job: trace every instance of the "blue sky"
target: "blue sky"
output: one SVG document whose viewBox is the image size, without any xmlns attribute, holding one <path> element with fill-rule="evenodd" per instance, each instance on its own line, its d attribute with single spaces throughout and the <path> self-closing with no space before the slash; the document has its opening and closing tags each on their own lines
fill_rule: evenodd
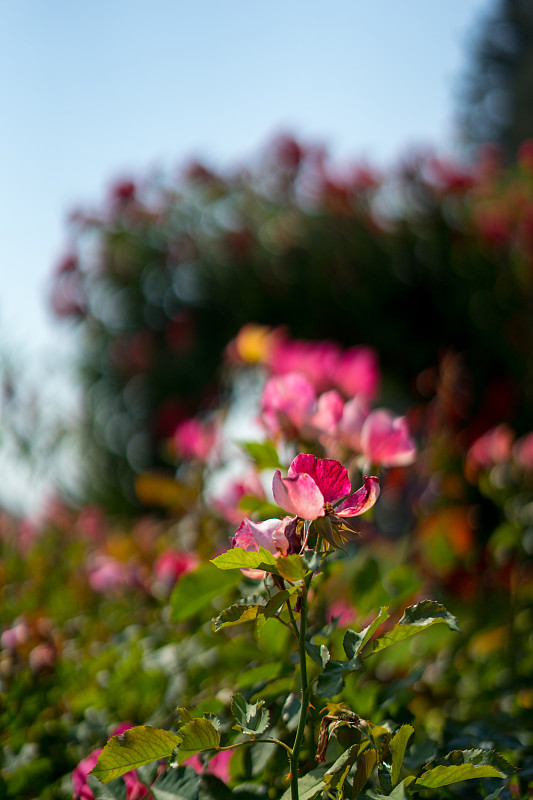
<svg viewBox="0 0 533 800">
<path fill-rule="evenodd" d="M 447 151 L 453 147 L 455 97 L 477 21 L 493 3 L 489 0 L 272 0 L 266 4 L 252 0 L 76 0 L 0 0 L 0 231 L 1 239 L 0 294 L 0 349 L 7 344 L 34 350 L 65 340 L 65 329 L 52 324 L 45 302 L 48 274 L 64 247 L 66 214 L 72 207 L 97 205 L 111 179 L 126 175 L 141 176 L 155 166 L 173 169 L 190 156 L 202 156 L 216 164 L 231 164 L 254 155 L 273 133 L 284 130 L 327 145 L 334 155 L 360 157 L 378 164 L 389 164 L 410 146 L 430 144 Z"/>
</svg>

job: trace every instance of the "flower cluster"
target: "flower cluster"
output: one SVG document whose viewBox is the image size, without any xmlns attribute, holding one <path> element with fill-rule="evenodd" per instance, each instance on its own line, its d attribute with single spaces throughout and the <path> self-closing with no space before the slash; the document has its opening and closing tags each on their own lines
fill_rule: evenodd
<svg viewBox="0 0 533 800">
<path fill-rule="evenodd" d="M 364 476 L 364 486 L 352 493 L 347 469 L 336 460 L 301 453 L 291 462 L 286 479 L 282 477 L 279 468 L 274 475 L 272 488 L 275 502 L 290 514 L 282 519 L 271 519 L 257 523 L 249 519 L 243 521 L 232 540 L 232 546 L 258 551 L 261 546 L 277 557 L 295 553 L 306 547 L 308 530 L 302 542 L 299 522 L 315 522 L 323 519 L 323 523 L 317 527 L 317 533 L 331 545 L 339 547 L 342 541 L 357 532 L 351 520 L 369 510 L 375 503 L 379 495 L 379 479 L 374 476 Z M 264 573 L 259 570 L 247 570 L 249 577 L 264 578 Z"/>
</svg>

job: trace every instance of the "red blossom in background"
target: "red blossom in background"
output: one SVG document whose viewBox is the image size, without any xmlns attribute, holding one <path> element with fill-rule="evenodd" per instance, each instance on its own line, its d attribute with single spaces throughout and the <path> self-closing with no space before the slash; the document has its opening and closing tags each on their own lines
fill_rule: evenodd
<svg viewBox="0 0 533 800">
<path fill-rule="evenodd" d="M 203 421 L 197 418 L 190 418 L 180 423 L 175 430 L 173 438 L 173 443 L 177 456 L 184 460 L 197 460 L 203 462 L 207 461 L 213 450 L 216 444 L 216 429 L 214 423 L 207 421 Z"/>
<path fill-rule="evenodd" d="M 366 418 L 361 427 L 360 442 L 361 451 L 367 460 L 372 464 L 378 464 L 384 467 L 405 466 L 414 463 L 416 456 L 416 446 L 409 433 L 407 423 L 404 417 L 395 417 L 389 412 L 382 409 L 378 409 L 370 413 Z"/>
<path fill-rule="evenodd" d="M 512 447 L 514 436 L 513 432 L 507 424 L 504 423 L 489 430 L 475 441 L 468 451 L 467 456 L 467 464 L 477 469 L 487 469 L 492 467 L 497 464 L 506 462 L 510 460 L 512 453 Z"/>
</svg>

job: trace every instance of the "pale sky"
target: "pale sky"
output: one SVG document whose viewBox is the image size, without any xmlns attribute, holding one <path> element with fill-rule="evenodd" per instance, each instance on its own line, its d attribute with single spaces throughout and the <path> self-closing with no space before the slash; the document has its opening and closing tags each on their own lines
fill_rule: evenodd
<svg viewBox="0 0 533 800">
<path fill-rule="evenodd" d="M 453 146 L 455 98 L 476 22 L 492 4 L 491 0 L 274 0 L 188 0 L 0 0 L 0 344 L 14 340 L 32 348 L 64 336 L 64 328 L 54 332 L 45 305 L 47 278 L 65 243 L 65 218 L 72 207 L 97 205 L 111 180 L 124 175 L 142 176 L 156 165 L 172 169 L 195 154 L 222 165 L 247 159 L 278 130 L 291 131 L 305 139 L 326 144 L 334 155 L 365 159 L 378 164 L 391 163 L 411 146 L 429 145 L 448 150 Z"/>
<path fill-rule="evenodd" d="M 72 329 L 53 321 L 46 305 L 49 277 L 66 244 L 66 216 L 75 207 L 98 207 L 111 181 L 124 177 L 141 178 L 156 167 L 174 171 L 193 156 L 218 166 L 246 162 L 276 133 L 284 130 L 309 142 L 325 144 L 333 156 L 387 167 L 413 147 L 430 146 L 447 153 L 454 149 L 454 119 L 459 82 L 465 70 L 477 23 L 494 4 L 489 0 L 247 0 L 0 0 L 0 358 L 7 349 L 22 371 L 31 372 L 33 384 L 47 383 L 52 411 L 57 392 L 50 378 L 74 352 Z M 1 468 L 4 475 L 1 497 L 17 494 L 9 482 L 10 468 Z M 11 463 L 0 456 L 0 468 Z"/>
</svg>

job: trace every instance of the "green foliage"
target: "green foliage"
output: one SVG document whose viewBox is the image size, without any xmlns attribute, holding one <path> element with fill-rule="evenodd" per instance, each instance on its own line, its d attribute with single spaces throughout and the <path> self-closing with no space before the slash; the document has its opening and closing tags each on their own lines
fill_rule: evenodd
<svg viewBox="0 0 533 800">
<path fill-rule="evenodd" d="M 184 576 L 176 586 L 171 597 L 171 613 L 173 621 L 180 622 L 187 619 L 203 609 L 223 593 L 236 585 L 238 577 L 232 573 L 221 573 L 209 563 L 203 563 L 195 571 Z"/>
<path fill-rule="evenodd" d="M 185 746 L 185 737 L 179 736 L 170 732 L 149 726 L 139 726 L 130 729 L 110 739 L 99 756 L 97 764 L 92 770 L 92 774 L 105 784 L 111 780 L 121 776 L 132 770 L 157 760 L 170 757 L 174 749 L 183 743 Z"/>
</svg>

